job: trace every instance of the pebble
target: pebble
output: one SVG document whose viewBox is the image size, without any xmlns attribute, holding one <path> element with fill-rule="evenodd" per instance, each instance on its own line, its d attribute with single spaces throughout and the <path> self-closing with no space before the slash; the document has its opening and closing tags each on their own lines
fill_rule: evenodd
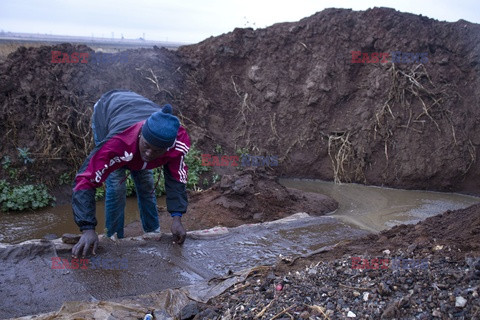
<svg viewBox="0 0 480 320">
<path fill-rule="evenodd" d="M 442 313 L 440 311 L 436 310 L 435 310 L 432 312 L 432 316 L 435 317 L 440 317 L 440 318 L 442 317 Z"/>
<path fill-rule="evenodd" d="M 379 294 L 382 296 L 387 296 L 391 294 L 391 290 L 389 286 L 385 282 L 381 282 L 378 287 L 377 289 Z"/>
<path fill-rule="evenodd" d="M 460 296 L 457 296 L 455 300 L 455 307 L 464 308 L 466 306 L 467 300 L 464 298 Z"/>
<path fill-rule="evenodd" d="M 348 311 L 347 316 L 347 317 L 351 318 L 355 318 L 356 316 L 356 314 L 351 311 Z"/>
<path fill-rule="evenodd" d="M 369 293 L 368 292 L 364 292 L 363 295 L 363 299 L 364 301 L 368 301 L 369 297 Z"/>
<path fill-rule="evenodd" d="M 312 268 L 308 270 L 308 274 L 310 275 L 314 275 L 317 274 L 317 270 L 313 268 Z"/>
</svg>

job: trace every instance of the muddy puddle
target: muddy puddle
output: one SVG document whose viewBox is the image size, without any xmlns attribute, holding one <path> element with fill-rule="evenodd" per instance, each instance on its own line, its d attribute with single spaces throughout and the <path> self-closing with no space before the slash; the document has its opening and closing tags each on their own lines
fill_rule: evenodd
<svg viewBox="0 0 480 320">
<path fill-rule="evenodd" d="M 447 193 L 412 190 L 404 190 L 354 184 L 336 184 L 324 181 L 303 179 L 281 179 L 280 182 L 286 187 L 299 189 L 305 191 L 322 193 L 335 199 L 339 204 L 339 208 L 333 213 L 329 215 L 355 227 L 372 232 L 379 232 L 399 224 L 414 224 L 431 216 L 450 210 L 461 209 L 480 202 L 480 198 L 454 193 Z"/>
<path fill-rule="evenodd" d="M 299 189 L 305 191 L 322 193 L 335 199 L 339 204 L 339 209 L 330 215 L 353 227 L 371 232 L 378 232 L 403 223 L 415 223 L 428 217 L 445 211 L 464 208 L 476 203 L 480 202 L 479 198 L 458 194 L 394 189 L 351 184 L 336 184 L 324 181 L 303 179 L 281 179 L 280 182 L 287 187 Z M 34 212 L 14 213 L 6 214 L 0 212 L 0 242 L 7 243 L 18 243 L 26 240 L 35 239 L 60 237 L 63 233 L 78 233 L 78 228 L 73 221 L 71 205 L 62 205 Z M 125 213 L 125 225 L 139 220 L 139 213 L 136 198 L 128 198 Z M 97 201 L 97 209 L 98 231 L 102 232 L 104 228 L 104 201 Z M 165 196 L 158 199 L 159 206 L 165 206 Z"/>
<path fill-rule="evenodd" d="M 65 233 L 79 233 L 79 230 L 73 220 L 73 214 L 71 205 L 62 205 L 51 207 L 33 212 L 9 213 L 0 212 L 0 242 L 7 243 L 18 243 L 26 240 L 48 238 L 56 238 L 60 237 Z M 127 199 L 125 211 L 125 225 L 137 220 L 140 220 L 140 216 L 136 198 L 130 197 Z M 96 217 L 98 222 L 97 231 L 102 232 L 105 227 L 104 201 L 97 201 L 96 212 Z M 159 197 L 157 201 L 159 206 L 165 206 L 165 197 Z"/>
</svg>

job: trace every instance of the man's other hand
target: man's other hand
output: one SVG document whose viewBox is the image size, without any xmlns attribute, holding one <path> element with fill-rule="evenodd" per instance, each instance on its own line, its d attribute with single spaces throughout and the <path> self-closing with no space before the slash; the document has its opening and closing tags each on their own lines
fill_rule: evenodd
<svg viewBox="0 0 480 320">
<path fill-rule="evenodd" d="M 185 240 L 186 236 L 186 232 L 181 222 L 181 217 L 175 216 L 173 219 L 171 227 L 171 231 L 173 236 L 174 241 L 179 244 L 183 244 Z"/>
<path fill-rule="evenodd" d="M 81 252 L 83 257 L 87 256 L 89 248 L 93 245 L 92 254 L 95 256 L 98 245 L 99 240 L 95 230 L 91 229 L 92 230 L 84 230 L 82 235 L 79 241 L 72 249 L 72 254 L 73 258 L 77 258 L 78 257 Z"/>
</svg>

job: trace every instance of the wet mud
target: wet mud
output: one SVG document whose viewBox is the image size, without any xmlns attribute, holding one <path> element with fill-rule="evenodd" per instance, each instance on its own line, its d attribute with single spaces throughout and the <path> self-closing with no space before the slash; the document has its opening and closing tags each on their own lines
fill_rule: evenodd
<svg viewBox="0 0 480 320">
<path fill-rule="evenodd" d="M 197 240 L 189 236 L 182 247 L 173 243 L 173 238 L 167 234 L 163 235 L 160 241 L 151 240 L 129 239 L 114 241 L 106 238 L 102 239 L 96 258 L 109 263 L 99 267 L 97 262 L 91 263 L 95 257 L 91 257 L 86 269 L 81 269 L 81 262 L 76 269 L 53 269 L 69 265 L 57 263 L 56 256 L 72 262 L 70 246 L 59 248 L 47 240 L 35 244 L 3 245 L 0 249 L 0 256 L 4 262 L 0 267 L 0 276 L 2 284 L 2 295 L 8 298 L 0 304 L 0 317 L 4 318 L 57 310 L 66 301 L 96 301 L 143 294 L 189 285 L 258 265 L 273 264 L 283 255 L 302 255 L 323 246 L 332 244 L 366 234 L 364 231 L 356 230 L 332 218 L 301 215 L 298 219 L 242 226 L 230 229 L 228 233 L 217 238 Z"/>
</svg>

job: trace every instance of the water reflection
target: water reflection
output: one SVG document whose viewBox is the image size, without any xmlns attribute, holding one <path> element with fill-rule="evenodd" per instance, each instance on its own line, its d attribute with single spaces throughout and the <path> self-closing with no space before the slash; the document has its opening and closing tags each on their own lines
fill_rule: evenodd
<svg viewBox="0 0 480 320">
<path fill-rule="evenodd" d="M 392 227 L 399 224 L 413 224 L 432 216 L 451 210 L 461 209 L 480 202 L 480 198 L 459 194 L 412 190 L 407 190 L 368 186 L 356 184 L 344 184 L 340 185 L 325 181 L 300 179 L 281 179 L 280 182 L 287 187 L 299 189 L 305 191 L 322 193 L 331 197 L 339 202 L 339 208 L 331 216 L 362 229 L 374 232 L 378 232 Z"/>
<path fill-rule="evenodd" d="M 51 207 L 36 211 L 32 211 L 5 213 L 0 213 L 0 242 L 11 243 L 17 243 L 31 239 L 39 239 L 52 234 L 57 238 L 66 233 L 79 233 L 79 229 L 73 220 L 73 214 L 71 205 L 62 205 L 60 206 Z M 127 198 L 125 213 L 125 225 L 140 219 L 136 197 Z M 104 201 L 97 201 L 96 216 L 98 223 L 96 228 L 97 232 L 103 232 L 105 226 Z M 165 206 L 165 197 L 160 197 L 157 201 L 158 205 Z"/>
</svg>

